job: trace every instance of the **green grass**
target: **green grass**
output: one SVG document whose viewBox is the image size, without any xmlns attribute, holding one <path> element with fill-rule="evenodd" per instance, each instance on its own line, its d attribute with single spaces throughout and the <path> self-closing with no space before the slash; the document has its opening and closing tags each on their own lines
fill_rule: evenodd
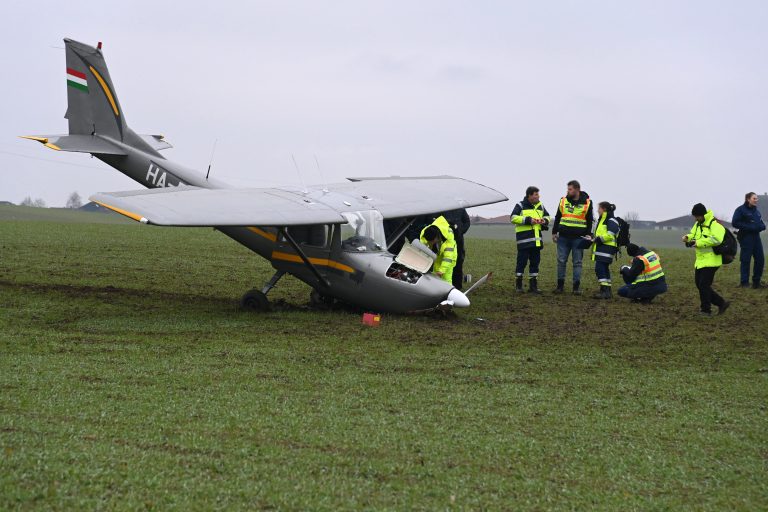
<svg viewBox="0 0 768 512">
<path fill-rule="evenodd" d="M 43 221 L 63 223 L 86 223 L 127 224 L 135 222 L 118 214 L 109 211 L 103 212 L 88 212 L 79 210 L 64 208 L 41 208 L 24 206 L 0 205 L 0 222 L 5 221 Z"/>
<path fill-rule="evenodd" d="M 735 264 L 718 271 L 715 287 L 734 303 L 723 318 L 699 319 L 690 250 L 661 250 L 671 290 L 653 306 L 636 306 L 623 301 L 597 302 L 587 297 L 515 295 L 513 291 L 514 243 L 471 238 L 467 271 L 476 276 L 493 269 L 495 278 L 474 296 L 472 307 L 447 320 L 385 315 L 380 328 L 362 327 L 359 316 L 345 311 L 319 312 L 306 309 L 308 288 L 288 277 L 270 295 L 284 306 L 269 314 L 240 313 L 236 306 L 241 293 L 271 276 L 270 265 L 213 230 L 48 222 L 0 221 L 0 510 L 272 509 L 745 510 L 768 509 L 768 324 L 767 292 L 736 289 L 738 269 Z M 553 284 L 554 252 L 550 243 L 543 254 L 543 286 Z M 587 264 L 584 277 L 594 289 L 592 270 Z"/>
</svg>

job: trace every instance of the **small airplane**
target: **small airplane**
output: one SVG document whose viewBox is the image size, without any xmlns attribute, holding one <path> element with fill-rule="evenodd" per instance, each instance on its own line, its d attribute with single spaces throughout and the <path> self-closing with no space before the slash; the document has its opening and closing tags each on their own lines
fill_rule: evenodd
<svg viewBox="0 0 768 512">
<path fill-rule="evenodd" d="M 245 309 L 268 310 L 267 294 L 286 273 L 294 276 L 312 287 L 311 300 L 316 303 L 340 302 L 378 312 L 410 313 L 471 305 L 467 295 L 429 271 L 434 254 L 414 240 L 396 256 L 387 250 L 401 238 L 418 216 L 504 201 L 508 198 L 494 189 L 463 179 L 446 176 L 411 178 L 348 178 L 349 182 L 309 187 L 237 188 L 165 159 L 158 151 L 171 147 L 161 135 L 139 135 L 129 128 L 106 66 L 101 42 L 95 47 L 65 38 L 68 135 L 23 136 L 54 150 L 89 153 L 149 189 L 95 194 L 90 200 L 141 223 L 160 226 L 213 227 L 271 262 L 276 274 L 260 289 L 249 290 L 240 301 Z M 398 229 L 387 239 L 384 228 L 384 219 L 400 219 Z"/>
</svg>

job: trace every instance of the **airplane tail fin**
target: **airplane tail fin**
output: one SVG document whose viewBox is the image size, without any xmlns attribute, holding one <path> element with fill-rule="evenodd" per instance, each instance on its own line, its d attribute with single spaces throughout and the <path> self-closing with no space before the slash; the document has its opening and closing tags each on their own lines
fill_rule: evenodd
<svg viewBox="0 0 768 512">
<path fill-rule="evenodd" d="M 52 149 L 64 151 L 90 153 L 96 155 L 127 155 L 126 145 L 160 158 L 158 151 L 172 146 L 164 140 L 163 135 L 137 135 L 127 125 L 101 49 L 101 43 L 96 47 L 65 38 L 66 68 L 66 79 L 68 106 L 65 116 L 69 125 L 69 133 L 61 135 L 34 135 L 21 137 L 40 142 Z"/>
<path fill-rule="evenodd" d="M 66 58 L 66 78 L 68 106 L 65 116 L 69 123 L 69 135 L 100 135 L 107 136 L 119 141 L 123 140 L 127 130 L 127 125 L 103 55 L 99 44 L 97 48 L 69 39 L 64 39 Z"/>
</svg>

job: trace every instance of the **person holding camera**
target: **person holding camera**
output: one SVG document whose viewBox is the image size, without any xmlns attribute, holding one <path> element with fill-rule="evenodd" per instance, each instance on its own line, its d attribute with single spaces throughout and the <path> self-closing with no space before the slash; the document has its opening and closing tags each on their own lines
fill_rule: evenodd
<svg viewBox="0 0 768 512">
<path fill-rule="evenodd" d="M 692 207 L 692 214 L 696 221 L 689 234 L 685 235 L 682 239 L 686 247 L 695 248 L 696 255 L 695 266 L 695 281 L 700 297 L 700 314 L 706 316 L 712 316 L 712 303 L 718 307 L 718 314 L 723 314 L 731 304 L 713 290 L 712 286 L 716 272 L 722 265 L 722 256 L 714 252 L 713 248 L 721 244 L 725 237 L 725 228 L 715 219 L 712 211 L 707 209 L 703 204 L 698 203 Z"/>
</svg>

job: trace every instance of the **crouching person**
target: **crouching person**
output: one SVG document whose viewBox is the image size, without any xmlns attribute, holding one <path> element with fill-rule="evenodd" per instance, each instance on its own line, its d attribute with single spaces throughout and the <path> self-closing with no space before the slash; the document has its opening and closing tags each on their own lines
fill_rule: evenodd
<svg viewBox="0 0 768 512">
<path fill-rule="evenodd" d="M 626 284 L 618 290 L 619 296 L 631 299 L 636 302 L 648 304 L 657 296 L 668 290 L 660 260 L 659 254 L 631 243 L 627 247 L 627 254 L 633 258 L 631 264 L 622 267 L 620 272 Z"/>
</svg>

